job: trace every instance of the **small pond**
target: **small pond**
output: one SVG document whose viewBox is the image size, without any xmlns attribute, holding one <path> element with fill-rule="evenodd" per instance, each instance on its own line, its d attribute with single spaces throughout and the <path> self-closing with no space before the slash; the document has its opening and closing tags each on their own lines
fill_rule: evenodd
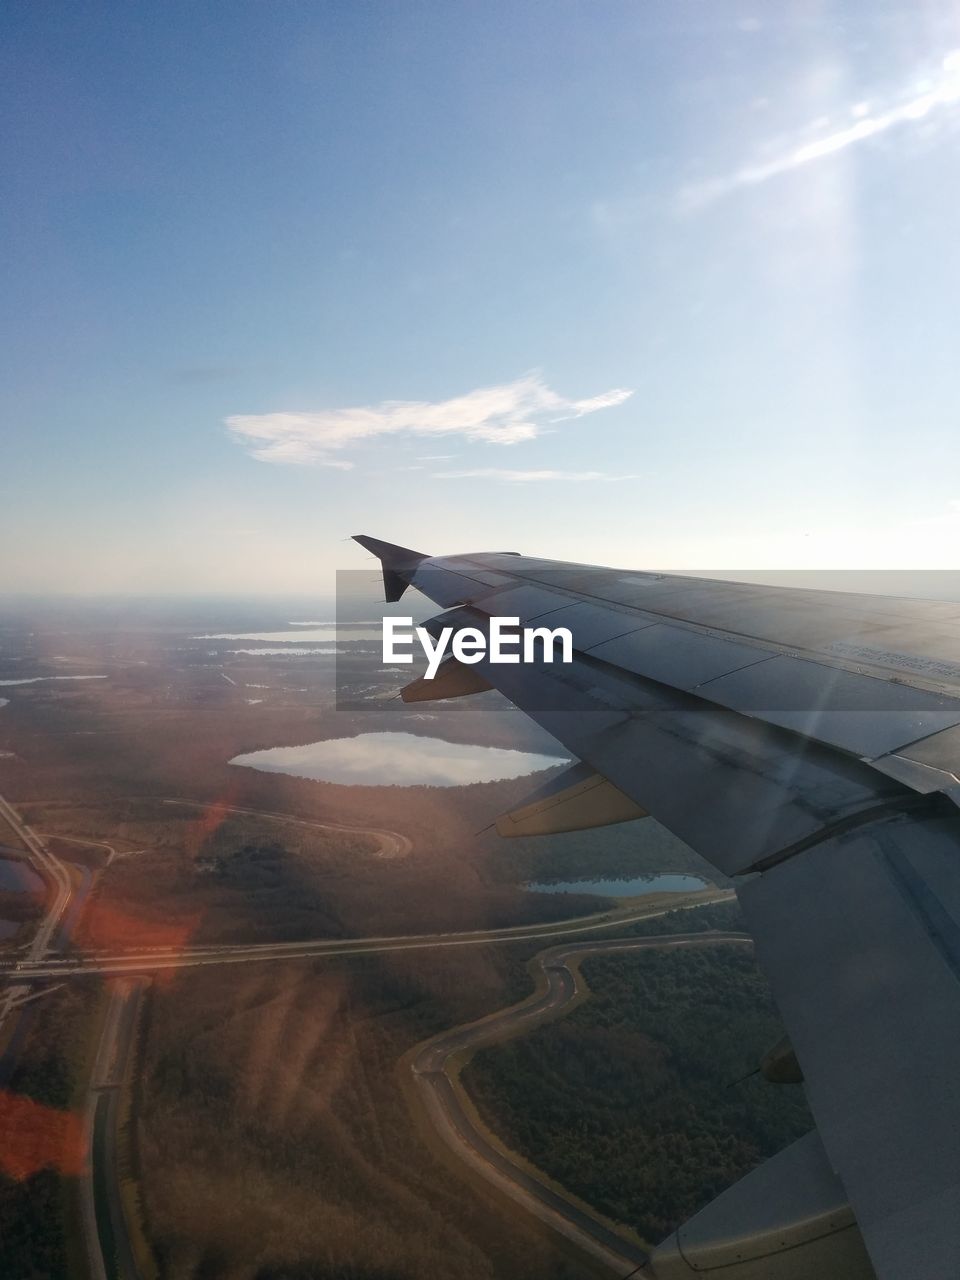
<svg viewBox="0 0 960 1280">
<path fill-rule="evenodd" d="M 0 890 L 8 892 L 41 892 L 44 887 L 42 879 L 29 865 L 25 860 L 0 856 Z"/>
<path fill-rule="evenodd" d="M 710 887 L 707 882 L 695 876 L 672 873 L 625 879 L 588 879 L 560 882 L 532 882 L 524 886 L 528 891 L 543 893 L 576 893 L 600 895 L 610 897 L 631 897 L 664 892 L 692 892 Z"/>
</svg>

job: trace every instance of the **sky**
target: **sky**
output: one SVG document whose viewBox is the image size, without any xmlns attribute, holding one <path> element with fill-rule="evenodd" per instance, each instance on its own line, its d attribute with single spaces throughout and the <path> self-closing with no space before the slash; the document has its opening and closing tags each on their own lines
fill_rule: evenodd
<svg viewBox="0 0 960 1280">
<path fill-rule="evenodd" d="M 366 567 L 365 553 L 344 538 L 360 531 L 434 554 L 500 550 L 647 569 L 960 568 L 956 315 L 960 269 L 960 10 L 955 3 L 707 0 L 315 0 L 131 3 L 7 0 L 0 13 L 2 149 L 0 340 L 0 592 L 327 593 L 335 569 Z"/>
</svg>

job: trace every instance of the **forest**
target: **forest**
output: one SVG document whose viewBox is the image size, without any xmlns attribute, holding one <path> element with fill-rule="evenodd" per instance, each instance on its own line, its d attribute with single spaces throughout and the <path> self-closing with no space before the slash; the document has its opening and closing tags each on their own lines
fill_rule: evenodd
<svg viewBox="0 0 960 1280">
<path fill-rule="evenodd" d="M 489 1125 L 506 1143 L 566 1187 L 610 1217 L 634 1227 L 644 1239 L 656 1243 L 728 1185 L 813 1126 L 800 1086 L 770 1086 L 758 1077 L 744 1078 L 783 1032 L 768 989 L 748 946 L 721 945 L 591 957 L 581 967 L 593 995 L 569 1015 L 511 1042 L 479 1051 L 461 1077 Z M 685 932 L 699 912 L 674 912 Z M 650 921 L 653 932 L 662 931 L 662 921 Z"/>
</svg>

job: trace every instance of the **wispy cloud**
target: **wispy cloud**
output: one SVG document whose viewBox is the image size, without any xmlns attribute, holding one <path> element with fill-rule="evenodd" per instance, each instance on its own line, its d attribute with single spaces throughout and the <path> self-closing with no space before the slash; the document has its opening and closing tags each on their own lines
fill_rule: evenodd
<svg viewBox="0 0 960 1280">
<path fill-rule="evenodd" d="M 452 436 L 499 445 L 511 445 L 536 438 L 547 425 L 623 404 L 633 393 L 627 389 L 614 389 L 586 399 L 571 400 L 550 389 L 536 372 L 511 382 L 477 389 L 441 402 L 386 401 L 376 405 L 305 412 L 276 412 L 254 415 L 236 415 L 225 419 L 230 434 L 260 461 L 293 465 L 318 465 L 349 470 L 355 463 L 339 455 L 345 451 L 377 437 L 406 434 L 416 436 Z"/>
<path fill-rule="evenodd" d="M 899 126 L 920 121 L 935 111 L 960 104 L 960 50 L 954 50 L 944 58 L 937 73 L 926 80 L 913 95 L 892 106 L 878 107 L 867 102 L 856 103 L 850 110 L 850 121 L 842 127 L 812 141 L 790 147 L 766 161 L 745 165 L 729 174 L 684 187 L 679 194 L 680 206 L 689 210 L 706 205 L 739 188 L 759 185 L 781 175 L 838 153 Z"/>
<path fill-rule="evenodd" d="M 438 472 L 433 473 L 432 478 L 439 479 L 470 479 L 475 478 L 490 479 L 505 483 L 529 483 L 553 481 L 587 481 L 627 479 L 632 477 L 624 475 L 613 475 L 598 471 L 579 471 L 487 468 L 477 468 L 465 470 Z"/>
</svg>

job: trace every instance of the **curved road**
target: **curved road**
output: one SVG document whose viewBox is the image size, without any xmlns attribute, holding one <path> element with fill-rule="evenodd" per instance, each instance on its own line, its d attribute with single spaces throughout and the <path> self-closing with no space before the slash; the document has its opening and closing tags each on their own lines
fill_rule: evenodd
<svg viewBox="0 0 960 1280">
<path fill-rule="evenodd" d="M 412 841 L 400 833 L 382 829 L 359 827 L 327 821 L 298 819 L 282 812 L 267 811 L 224 805 L 219 807 L 223 812 L 278 819 L 296 826 L 371 836 L 380 842 L 380 856 L 385 857 L 406 856 L 412 849 Z M 199 809 L 209 809 L 209 804 L 175 799 L 163 798 L 160 802 L 166 804 Z"/>
<path fill-rule="evenodd" d="M 427 1040 L 413 1052 L 411 1068 L 422 1105 L 446 1146 L 505 1194 L 596 1258 L 623 1274 L 631 1273 L 647 1262 L 647 1254 L 637 1242 L 610 1227 L 604 1220 L 552 1188 L 491 1141 L 464 1104 L 464 1090 L 459 1081 L 460 1056 L 528 1030 L 563 1011 L 580 992 L 588 990 L 568 964 L 571 958 L 610 952 L 724 944 L 752 945 L 752 939 L 745 934 L 710 932 L 584 942 L 544 950 L 533 959 L 539 967 L 538 990 L 528 998 L 480 1021 L 451 1029 Z"/>
</svg>

